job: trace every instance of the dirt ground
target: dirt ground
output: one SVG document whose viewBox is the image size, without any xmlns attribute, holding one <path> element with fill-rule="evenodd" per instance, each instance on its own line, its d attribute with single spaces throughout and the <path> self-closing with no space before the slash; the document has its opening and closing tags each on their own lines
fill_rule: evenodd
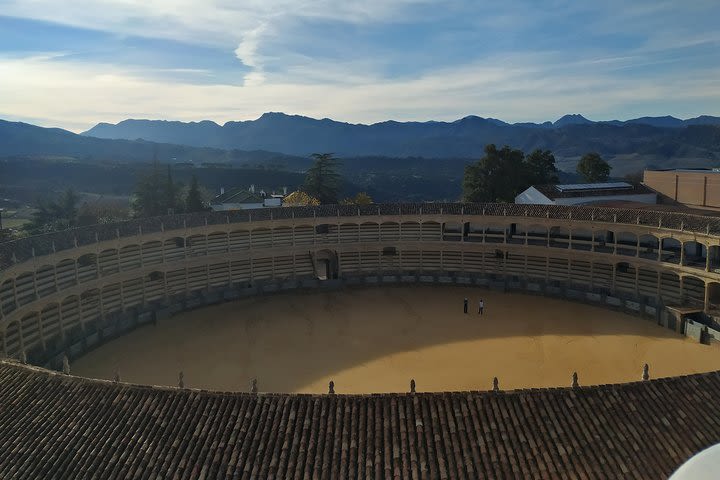
<svg viewBox="0 0 720 480">
<path fill-rule="evenodd" d="M 136 330 L 85 355 L 72 364 L 72 374 L 111 379 L 116 368 L 124 381 L 162 385 L 176 385 L 178 372 L 183 370 L 187 387 L 247 391 L 252 378 L 257 378 L 259 391 L 326 393 L 328 380 L 334 380 L 336 393 L 407 392 L 411 378 L 415 378 L 418 391 L 489 390 L 496 375 L 502 389 L 570 385 L 572 372 L 577 371 L 581 385 L 639 381 L 643 363 L 649 363 L 651 378 L 720 369 L 720 348 L 698 344 L 646 320 L 592 306 L 531 295 L 498 293 L 476 288 L 415 286 L 354 289 L 331 292 L 287 293 L 252 298 L 193 311 Z M 484 316 L 476 313 L 480 297 L 486 302 Z M 463 314 L 463 297 L 470 299 L 470 314 Z"/>
</svg>

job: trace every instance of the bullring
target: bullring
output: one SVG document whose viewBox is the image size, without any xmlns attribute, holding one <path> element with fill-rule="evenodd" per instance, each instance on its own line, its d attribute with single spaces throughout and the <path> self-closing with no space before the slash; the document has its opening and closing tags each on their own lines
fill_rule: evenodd
<svg viewBox="0 0 720 480">
<path fill-rule="evenodd" d="M 0 351 L 4 356 L 60 370 L 64 356 L 73 359 L 132 328 L 189 309 L 247 296 L 301 288 L 334 288 L 341 286 L 410 283 L 474 285 L 506 291 L 524 291 L 591 303 L 632 313 L 699 340 L 713 340 L 712 318 L 720 301 L 720 219 L 709 216 L 627 209 L 489 204 L 396 204 L 388 205 L 299 207 L 155 218 L 67 231 L 0 244 Z M 503 393 L 388 395 L 376 398 L 363 396 L 316 396 L 231 394 L 232 402 L 261 402 L 253 428 L 241 430 L 255 457 L 230 457 L 216 465 L 211 451 L 177 450 L 163 474 L 192 475 L 178 466 L 195 462 L 198 471 L 221 473 L 237 468 L 251 476 L 254 464 L 285 478 L 279 468 L 303 447 L 304 431 L 289 428 L 294 421 L 306 421 L 308 436 L 322 422 L 307 402 L 335 416 L 339 430 L 330 429 L 326 441 L 339 443 L 328 450 L 303 450 L 303 467 L 293 466 L 296 477 L 309 476 L 316 470 L 330 476 L 361 476 L 370 468 L 380 476 L 393 476 L 396 468 L 428 477 L 473 477 L 479 474 L 548 476 L 584 474 L 591 477 L 623 472 L 641 479 L 669 473 L 692 453 L 720 440 L 720 419 L 713 412 L 720 384 L 716 372 L 633 384 Z M 182 397 L 215 406 L 205 416 L 221 415 L 222 394 L 192 390 L 157 389 L 64 376 L 4 361 L 0 378 L 6 392 L 18 388 L 15 405 L 31 399 L 22 393 L 31 382 L 43 391 L 77 399 L 81 390 L 90 398 L 132 397 L 129 406 L 156 402 L 159 407 Z M 358 446 L 364 421 L 390 422 L 371 456 Z M 505 417 L 509 431 L 523 439 L 528 451 L 503 448 L 491 425 Z M 29 462 L 38 455 L 23 447 L 24 454 L 0 456 L 0 471 L 12 471 L 9 462 Z M 631 409 L 607 430 L 594 421 L 590 412 L 611 417 L 624 407 Z M 31 430 L 30 416 L 12 426 L 17 436 L 0 435 L 7 446 Z M 586 453 L 610 442 L 635 453 L 624 456 Z M 274 416 L 261 408 L 271 408 L 285 429 L 264 438 L 259 432 Z M 435 431 L 449 443 L 430 450 L 421 427 Z M 154 455 L 131 450 L 122 461 L 154 463 Z M 541 413 L 540 398 L 571 408 L 566 416 L 560 407 Z M 165 434 L 179 442 L 193 442 L 188 429 Z M 71 407 L 55 396 L 42 403 L 60 410 Z M 50 418 L 47 429 L 67 428 L 66 419 Z M 113 443 L 112 429 L 100 428 L 97 437 Z M 416 408 L 414 426 L 403 426 L 409 417 L 404 408 Z M 662 457 L 650 471 L 648 455 Z M 173 409 L 163 408 L 151 414 L 159 418 Z M 83 429 L 65 432 L 68 442 Z M 708 320 L 708 327 L 691 318 Z M 83 428 L 94 428 L 88 419 Z"/>
</svg>

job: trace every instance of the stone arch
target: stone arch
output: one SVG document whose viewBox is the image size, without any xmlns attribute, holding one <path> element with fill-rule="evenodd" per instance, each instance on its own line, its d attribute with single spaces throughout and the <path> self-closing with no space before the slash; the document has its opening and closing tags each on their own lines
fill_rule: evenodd
<svg viewBox="0 0 720 480">
<path fill-rule="evenodd" d="M 293 242 L 293 232 L 291 226 L 280 226 L 272 229 L 273 242 L 272 240 L 273 246 L 291 246 Z"/>
<path fill-rule="evenodd" d="M 641 234 L 638 239 L 640 250 L 638 255 L 642 258 L 653 260 L 657 260 L 658 256 L 658 252 L 660 244 L 659 238 L 654 235 L 650 234 Z"/>
<path fill-rule="evenodd" d="M 14 286 L 15 282 L 13 278 L 8 278 L 0 283 L 0 309 L 5 316 L 15 310 L 17 307 L 15 300 Z"/>
<path fill-rule="evenodd" d="M 15 281 L 16 299 L 18 307 L 28 304 L 36 299 L 34 282 L 35 278 L 33 272 L 24 272 L 16 277 Z"/>
<path fill-rule="evenodd" d="M 681 300 L 680 283 L 680 277 L 675 272 L 667 271 L 663 271 L 660 275 L 660 296 L 664 305 L 679 304 Z"/>
<path fill-rule="evenodd" d="M 697 307 L 704 308 L 705 290 L 705 282 L 701 279 L 692 275 L 684 275 L 681 280 L 682 288 L 681 294 L 682 304 Z"/>
<path fill-rule="evenodd" d="M 157 239 L 152 241 L 146 242 L 141 245 L 142 262 L 144 266 L 147 266 L 161 264 L 163 261 L 163 243 Z"/>
<path fill-rule="evenodd" d="M 99 271 L 101 277 L 117 273 L 119 272 L 119 265 L 118 252 L 116 248 L 111 248 L 101 251 L 98 257 Z"/>
<path fill-rule="evenodd" d="M 119 252 L 120 271 L 126 271 L 141 268 L 141 246 L 138 244 L 130 244 L 122 247 Z"/>
<path fill-rule="evenodd" d="M 307 224 L 301 224 L 294 227 L 293 233 L 294 237 L 294 241 L 296 245 L 309 245 L 315 243 L 315 229 L 313 225 Z"/>
<path fill-rule="evenodd" d="M 214 255 L 226 253 L 228 252 L 228 233 L 223 231 L 216 231 L 207 235 L 207 251 L 208 255 Z"/>
<path fill-rule="evenodd" d="M 615 244 L 615 232 L 611 230 L 605 229 L 598 229 L 593 231 L 594 250 L 599 253 L 613 253 Z"/>
<path fill-rule="evenodd" d="M 60 308 L 62 319 L 63 328 L 67 335 L 71 341 L 79 341 L 81 337 L 80 325 L 81 327 L 80 297 L 77 295 L 70 295 L 62 300 L 60 304 Z"/>
<path fill-rule="evenodd" d="M 163 253 L 165 262 L 168 263 L 184 260 L 185 258 L 185 248 L 186 242 L 184 237 L 176 236 L 166 239 L 163 243 Z"/>
<path fill-rule="evenodd" d="M 713 312 L 720 312 L 720 282 L 708 282 L 705 287 L 707 290 L 707 302 L 705 306 L 706 311 Z"/>
<path fill-rule="evenodd" d="M 669 263 L 680 264 L 681 252 L 682 246 L 680 241 L 672 237 L 665 237 L 661 239 L 660 247 L 661 245 L 661 261 Z"/>
<path fill-rule="evenodd" d="M 202 234 L 195 234 L 186 238 L 185 243 L 185 248 L 187 252 L 188 256 L 203 256 L 207 254 L 207 239 L 206 235 Z"/>
<path fill-rule="evenodd" d="M 21 326 L 19 321 L 12 321 L 7 327 L 4 332 L 5 336 L 4 335 L 5 354 L 10 357 L 20 359 L 23 348 Z"/>
<path fill-rule="evenodd" d="M 341 243 L 353 243 L 358 241 L 359 235 L 359 225 L 355 223 L 343 222 L 338 227 L 338 241 Z"/>
<path fill-rule="evenodd" d="M 380 239 L 380 224 L 376 222 L 367 222 L 367 221 L 360 224 L 359 229 L 359 233 L 360 241 L 364 242 L 379 241 Z"/>
<path fill-rule="evenodd" d="M 616 250 L 617 254 L 621 255 L 630 256 L 637 256 L 637 248 L 638 236 L 634 232 L 624 231 L 617 232 L 615 237 L 616 241 Z"/>
<path fill-rule="evenodd" d="M 580 226 L 571 228 L 571 249 L 578 250 L 591 251 L 593 243 L 593 233 L 591 228 L 587 226 Z"/>
<path fill-rule="evenodd" d="M 554 226 L 550 228 L 549 236 L 550 236 L 549 246 L 556 248 L 569 248 L 570 228 L 562 226 Z"/>
<path fill-rule="evenodd" d="M 524 228 L 527 235 L 527 244 L 539 246 L 546 247 L 548 243 L 548 230 L 547 226 L 539 224 L 531 224 Z"/>
<path fill-rule="evenodd" d="M 401 234 L 401 240 L 420 240 L 421 236 L 421 224 L 418 222 L 402 222 L 400 226 Z"/>
<path fill-rule="evenodd" d="M 400 238 L 400 225 L 398 222 L 390 221 L 380 223 L 380 238 L 382 242 L 391 241 L 398 241 Z"/>
<path fill-rule="evenodd" d="M 48 264 L 36 268 L 35 274 L 35 286 L 38 297 L 44 297 L 56 291 L 55 274 L 55 266 Z"/>
<path fill-rule="evenodd" d="M 449 222 L 442 222 L 442 237 L 443 241 L 461 241 L 464 229 L 464 224 L 458 221 L 453 221 Z"/>
<path fill-rule="evenodd" d="M 683 265 L 693 267 L 705 269 L 708 251 L 706 244 L 693 240 L 684 242 L 682 246 L 683 250 Z"/>
</svg>

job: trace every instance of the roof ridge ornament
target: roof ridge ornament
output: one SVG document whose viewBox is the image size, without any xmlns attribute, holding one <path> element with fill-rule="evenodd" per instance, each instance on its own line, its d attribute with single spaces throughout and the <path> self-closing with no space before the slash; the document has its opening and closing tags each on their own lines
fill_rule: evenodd
<svg viewBox="0 0 720 480">
<path fill-rule="evenodd" d="M 62 366 L 62 370 L 64 374 L 69 375 L 70 373 L 70 367 L 69 360 L 66 354 L 64 354 L 62 360 L 63 364 Z"/>
<path fill-rule="evenodd" d="M 330 380 L 328 386 L 328 394 L 335 394 L 334 385 L 334 381 Z"/>
<path fill-rule="evenodd" d="M 250 393 L 255 394 L 258 392 L 257 379 L 255 378 L 254 377 L 251 381 L 250 389 Z"/>
<path fill-rule="evenodd" d="M 416 394 L 416 383 L 414 379 L 411 379 L 410 384 L 410 393 L 414 394 L 415 392 Z"/>
<path fill-rule="evenodd" d="M 642 380 L 645 381 L 649 380 L 649 366 L 646 362 L 646 364 L 644 364 L 642 374 Z"/>
<path fill-rule="evenodd" d="M 494 392 L 498 392 L 500 391 L 499 386 L 499 382 L 497 377 L 494 377 L 493 380 L 493 386 L 492 391 Z"/>
<path fill-rule="evenodd" d="M 184 375 L 183 371 L 180 371 L 178 375 L 178 387 L 182 389 L 185 388 Z"/>
<path fill-rule="evenodd" d="M 574 388 L 578 388 L 579 386 L 578 380 L 578 376 L 577 372 L 573 372 L 572 376 L 572 380 L 571 387 Z"/>
</svg>

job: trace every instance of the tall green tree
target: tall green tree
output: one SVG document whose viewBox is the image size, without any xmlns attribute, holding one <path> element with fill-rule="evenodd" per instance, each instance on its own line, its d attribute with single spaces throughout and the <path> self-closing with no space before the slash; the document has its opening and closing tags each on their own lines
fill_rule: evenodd
<svg viewBox="0 0 720 480">
<path fill-rule="evenodd" d="M 332 153 L 315 153 L 311 155 L 315 161 L 312 167 L 307 171 L 304 183 L 303 190 L 312 197 L 316 198 L 323 204 L 332 204 L 337 203 L 340 189 L 340 175 L 337 171 L 338 167 L 338 160 L 334 158 Z"/>
<path fill-rule="evenodd" d="M 547 150 L 536 149 L 525 157 L 525 169 L 528 186 L 546 184 L 554 184 L 558 182 L 558 171 L 555 158 L 552 152 Z"/>
<path fill-rule="evenodd" d="M 160 170 L 159 164 L 156 160 L 150 173 L 141 177 L 137 183 L 132 204 L 135 216 L 140 217 L 147 217 L 163 215 L 170 213 L 181 213 L 184 209 L 184 205 L 180 198 L 180 188 L 173 181 L 170 165 L 168 167 L 166 176 L 163 180 Z"/>
<path fill-rule="evenodd" d="M 476 163 L 466 166 L 463 183 L 463 199 L 467 202 L 509 202 L 514 200 L 515 196 L 527 187 L 527 176 L 525 170 L 524 155 L 522 151 L 506 146 L 499 150 L 494 144 L 490 144 L 485 147 L 485 155 Z"/>
<path fill-rule="evenodd" d="M 78 226 L 78 209 L 79 197 L 73 189 L 69 188 L 63 192 L 59 198 L 43 198 L 38 201 L 37 208 L 33 215 L 31 221 L 23 227 L 29 234 L 39 234 L 62 230 Z"/>
<path fill-rule="evenodd" d="M 198 184 L 197 177 L 193 174 L 191 184 L 185 199 L 185 211 L 190 213 L 193 212 L 199 212 L 206 211 L 207 207 L 204 201 Z"/>
<path fill-rule="evenodd" d="M 577 173 L 581 175 L 585 181 L 589 183 L 604 182 L 609 178 L 611 167 L 598 153 L 592 152 L 584 155 L 583 156 L 578 163 L 576 169 Z"/>
</svg>

